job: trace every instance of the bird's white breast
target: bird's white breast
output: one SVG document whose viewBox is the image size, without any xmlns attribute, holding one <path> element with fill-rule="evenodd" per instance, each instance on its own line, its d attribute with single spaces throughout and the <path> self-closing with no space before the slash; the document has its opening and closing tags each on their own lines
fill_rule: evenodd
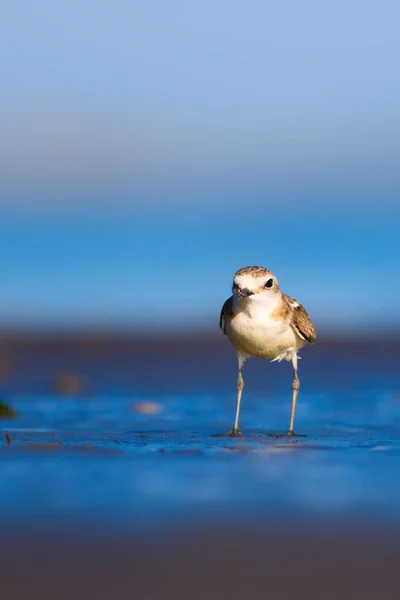
<svg viewBox="0 0 400 600">
<path fill-rule="evenodd" d="M 238 352 L 245 356 L 254 356 L 263 358 L 280 360 L 284 358 L 290 360 L 293 355 L 305 342 L 295 333 L 288 320 L 277 317 L 276 309 L 281 298 L 278 297 L 276 302 L 271 304 L 259 303 L 247 303 L 244 309 L 237 307 L 234 315 L 227 324 L 227 335 Z"/>
</svg>

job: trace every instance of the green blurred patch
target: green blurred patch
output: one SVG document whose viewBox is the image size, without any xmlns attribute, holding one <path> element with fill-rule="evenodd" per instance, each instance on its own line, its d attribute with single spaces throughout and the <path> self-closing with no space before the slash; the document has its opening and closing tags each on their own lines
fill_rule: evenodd
<svg viewBox="0 0 400 600">
<path fill-rule="evenodd" d="M 5 402 L 1 401 L 0 402 L 0 419 L 4 419 L 15 418 L 18 416 L 18 413 L 10 406 Z"/>
</svg>

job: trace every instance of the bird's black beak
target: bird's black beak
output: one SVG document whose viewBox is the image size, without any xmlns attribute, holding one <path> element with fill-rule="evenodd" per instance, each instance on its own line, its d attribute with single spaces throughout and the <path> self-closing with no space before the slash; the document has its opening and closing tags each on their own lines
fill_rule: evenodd
<svg viewBox="0 0 400 600">
<path fill-rule="evenodd" d="M 246 298 L 252 295 L 254 295 L 254 293 L 247 288 L 244 288 L 239 290 L 236 292 L 236 296 L 239 300 L 240 299 Z"/>
</svg>

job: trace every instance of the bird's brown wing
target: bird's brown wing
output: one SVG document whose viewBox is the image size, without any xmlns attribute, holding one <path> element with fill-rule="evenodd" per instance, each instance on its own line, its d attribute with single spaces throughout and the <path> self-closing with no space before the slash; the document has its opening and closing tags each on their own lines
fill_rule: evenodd
<svg viewBox="0 0 400 600">
<path fill-rule="evenodd" d="M 296 300 L 285 294 L 282 294 L 285 300 L 289 305 L 292 311 L 291 325 L 300 337 L 311 344 L 315 343 L 317 337 L 315 328 L 305 308 Z"/>
<path fill-rule="evenodd" d="M 232 296 L 228 299 L 227 299 L 222 307 L 220 315 L 220 320 L 219 325 L 224 334 L 226 335 L 226 318 L 232 316 L 233 314 L 233 296 Z"/>
</svg>

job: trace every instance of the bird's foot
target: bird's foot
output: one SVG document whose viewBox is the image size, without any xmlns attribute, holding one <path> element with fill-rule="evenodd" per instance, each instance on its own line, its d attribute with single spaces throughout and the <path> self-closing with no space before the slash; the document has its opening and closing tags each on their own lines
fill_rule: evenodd
<svg viewBox="0 0 400 600">
<path fill-rule="evenodd" d="M 243 436 L 243 434 L 240 430 L 236 429 L 233 428 L 233 429 L 226 433 L 225 436 L 230 437 L 239 437 Z"/>
<path fill-rule="evenodd" d="M 298 434 L 296 433 L 292 430 L 288 430 L 288 431 L 283 433 L 279 433 L 275 434 L 276 433 L 267 434 L 271 437 L 277 438 L 284 437 L 307 437 L 307 434 Z"/>
<path fill-rule="evenodd" d="M 243 436 L 242 432 L 241 432 L 237 429 L 233 428 L 233 429 L 226 433 L 218 434 L 214 434 L 214 437 L 239 437 Z"/>
</svg>

